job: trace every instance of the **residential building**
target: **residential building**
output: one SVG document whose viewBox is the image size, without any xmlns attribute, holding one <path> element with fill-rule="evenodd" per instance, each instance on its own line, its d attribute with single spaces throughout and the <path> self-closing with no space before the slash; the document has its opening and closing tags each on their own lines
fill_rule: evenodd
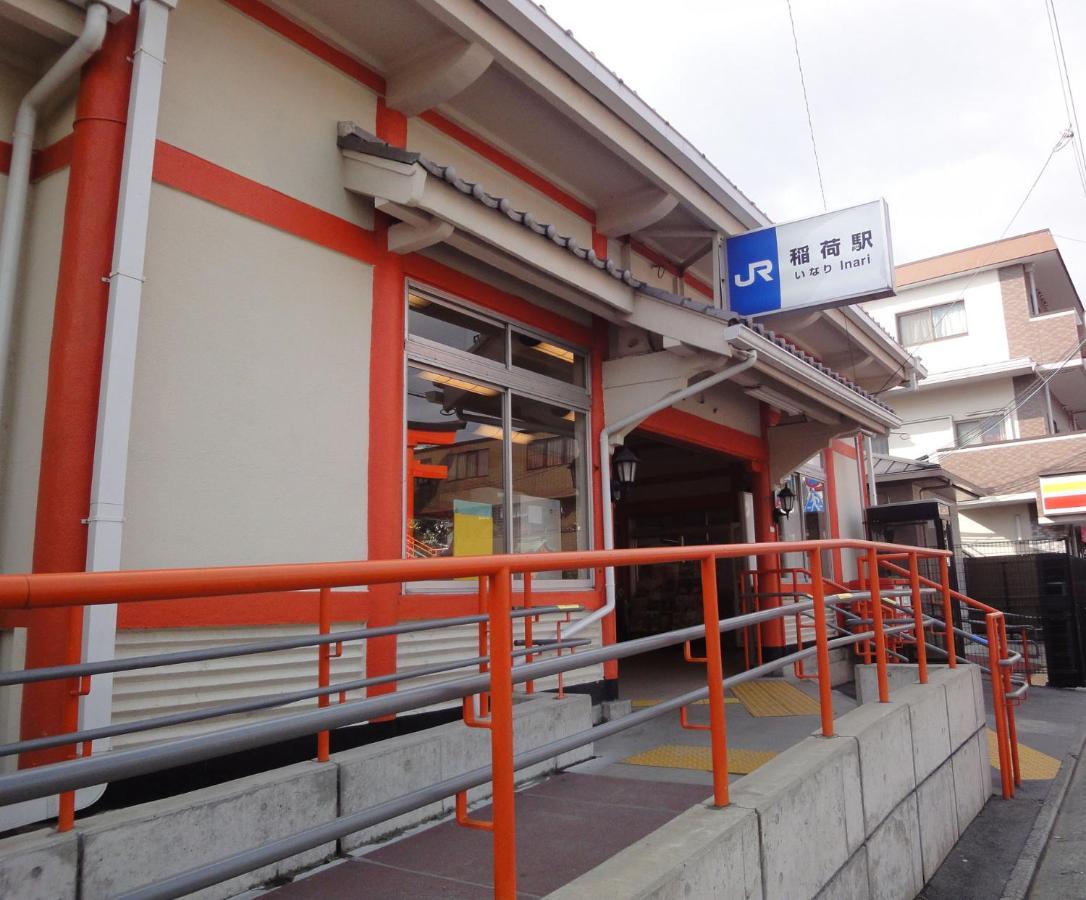
<svg viewBox="0 0 1086 900">
<path fill-rule="evenodd" d="M 942 496 L 957 501 L 959 540 L 968 552 L 1008 553 L 1028 542 L 1068 538 L 1077 543 L 1077 515 L 1056 513 L 1048 516 L 1038 513 L 1039 478 L 1047 474 L 1077 472 L 1086 467 L 1086 371 L 1083 360 L 1083 304 L 1050 231 L 1042 230 L 897 266 L 897 296 L 865 304 L 865 309 L 924 362 L 928 375 L 882 393 L 903 419 L 878 448 L 885 457 L 878 465 L 880 501 L 917 499 L 933 467 L 951 489 Z"/>
</svg>

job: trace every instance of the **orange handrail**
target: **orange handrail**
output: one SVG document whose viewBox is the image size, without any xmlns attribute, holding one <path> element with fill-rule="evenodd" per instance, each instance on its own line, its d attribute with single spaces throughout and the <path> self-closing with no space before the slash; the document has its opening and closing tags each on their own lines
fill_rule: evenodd
<svg viewBox="0 0 1086 900">
<path fill-rule="evenodd" d="M 480 611 L 489 619 L 479 626 L 479 655 L 490 660 L 479 667 L 490 676 L 487 694 L 481 695 L 478 720 L 471 696 L 465 700 L 465 720 L 490 729 L 491 750 L 495 896 L 513 898 L 516 894 L 516 867 L 513 732 L 512 610 L 513 574 L 525 575 L 525 605 L 531 606 L 532 573 L 688 561 L 700 563 L 705 642 L 704 662 L 708 692 L 711 746 L 714 801 L 719 807 L 729 803 L 723 666 L 717 589 L 716 560 L 804 551 L 810 555 L 810 568 L 794 567 L 792 583 L 796 590 L 800 573 L 811 579 L 801 587 L 811 596 L 822 734 L 834 734 L 826 602 L 827 589 L 845 593 L 847 588 L 823 576 L 821 553 L 835 549 L 856 551 L 859 562 L 866 562 L 870 615 L 880 702 L 888 702 L 887 640 L 878 572 L 881 565 L 908 576 L 913 602 L 912 632 L 916 641 L 922 681 L 927 679 L 924 622 L 919 600 L 920 584 L 940 589 L 948 622 L 948 646 L 952 659 L 951 597 L 986 611 L 1000 753 L 1006 797 L 1020 778 L 1014 730 L 1005 628 L 1002 613 L 950 589 L 947 577 L 951 552 L 861 540 L 839 539 L 788 543 L 756 543 L 548 553 L 215 568 L 0 576 L 0 609 L 80 608 L 87 605 L 315 589 L 320 591 L 320 632 L 331 631 L 331 590 L 336 587 L 459 578 L 478 578 Z M 919 576 L 919 558 L 940 559 L 942 584 Z M 318 655 L 319 683 L 326 687 L 330 679 L 330 649 L 325 644 Z M 468 818 L 465 794 L 457 797 L 457 820 L 476 827 L 490 826 Z M 530 622 L 526 622 L 527 653 L 545 653 L 544 645 L 534 645 Z M 328 734 L 323 731 L 318 740 L 318 757 L 328 758 Z M 891 560 L 908 560 L 908 569 L 894 564 Z"/>
</svg>

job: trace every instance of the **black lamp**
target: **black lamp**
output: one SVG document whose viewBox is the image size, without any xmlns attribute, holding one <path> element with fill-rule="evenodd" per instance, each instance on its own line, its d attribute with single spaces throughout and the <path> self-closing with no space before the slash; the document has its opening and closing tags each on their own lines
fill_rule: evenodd
<svg viewBox="0 0 1086 900">
<path fill-rule="evenodd" d="M 789 517 L 795 506 L 796 495 L 787 483 L 776 495 L 780 505 L 780 509 L 783 513 L 786 519 Z"/>
<path fill-rule="evenodd" d="M 612 498 L 617 501 L 624 497 L 634 482 L 636 477 L 638 458 L 629 448 L 624 445 L 616 449 L 612 456 Z"/>
</svg>

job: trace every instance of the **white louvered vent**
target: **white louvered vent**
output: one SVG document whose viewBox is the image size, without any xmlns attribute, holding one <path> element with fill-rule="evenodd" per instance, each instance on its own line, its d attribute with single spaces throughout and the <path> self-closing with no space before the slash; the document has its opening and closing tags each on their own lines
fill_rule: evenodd
<svg viewBox="0 0 1086 900">
<path fill-rule="evenodd" d="M 118 673 L 114 680 L 113 722 L 122 723 L 281 693 L 317 687 L 317 647 L 303 648 Z M 313 625 L 279 625 L 133 630 L 117 631 L 116 657 L 120 658 L 316 634 Z M 114 748 L 133 747 L 165 739 L 191 736 L 242 723 L 262 720 L 318 705 L 316 698 L 291 705 L 200 721 L 113 738 Z M 342 657 L 331 660 L 331 682 L 352 680 L 364 677 L 364 650 L 361 641 L 346 643 Z M 335 631 L 362 628 L 360 623 L 336 623 Z M 349 699 L 361 698 L 363 691 L 348 693 Z"/>
<path fill-rule="evenodd" d="M 478 629 L 476 624 L 432 631 L 400 635 L 398 649 L 398 667 L 402 670 L 422 666 L 441 661 L 452 661 L 475 658 L 478 654 Z M 566 673 L 564 685 L 569 686 L 603 680 L 603 669 L 600 664 Z M 555 639 L 555 623 L 565 620 L 562 614 L 541 615 L 541 621 L 533 626 L 533 640 Z M 465 668 L 452 673 L 444 673 L 412 679 L 408 684 L 417 685 L 437 682 L 456 675 L 462 676 L 478 670 Z M 579 633 L 575 637 L 591 639 L 594 646 L 600 646 L 601 630 L 598 623 Z M 553 676 L 535 682 L 536 691 L 557 689 L 557 677 Z M 523 640 L 524 621 L 514 620 L 514 640 Z M 456 705 L 458 701 L 431 706 L 427 709 L 438 709 Z M 552 658 L 554 654 L 549 653 L 536 658 Z M 588 613 L 574 613 L 574 620 Z M 523 684 L 517 690 L 524 691 Z"/>
</svg>

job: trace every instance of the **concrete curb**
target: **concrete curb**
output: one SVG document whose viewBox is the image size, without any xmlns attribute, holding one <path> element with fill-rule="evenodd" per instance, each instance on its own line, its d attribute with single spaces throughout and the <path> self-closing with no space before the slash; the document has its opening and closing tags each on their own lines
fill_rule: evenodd
<svg viewBox="0 0 1086 900">
<path fill-rule="evenodd" d="M 1074 774 L 1081 761 L 1083 751 L 1086 747 L 1086 728 L 1077 736 L 1074 748 L 1065 755 L 1058 774 L 1045 798 L 1017 862 L 1008 880 L 1000 900 L 1025 900 L 1029 893 L 1056 821 L 1065 799 Z"/>
</svg>

